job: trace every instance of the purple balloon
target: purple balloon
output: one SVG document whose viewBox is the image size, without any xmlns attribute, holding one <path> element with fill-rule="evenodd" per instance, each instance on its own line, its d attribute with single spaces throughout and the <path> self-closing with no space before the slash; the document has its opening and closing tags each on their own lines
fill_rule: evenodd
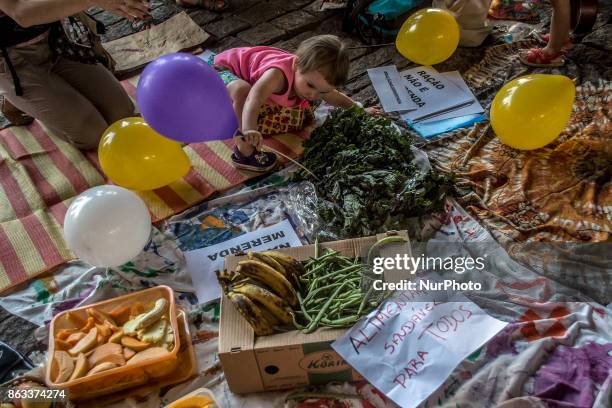
<svg viewBox="0 0 612 408">
<path fill-rule="evenodd" d="M 141 114 L 147 123 L 160 134 L 177 141 L 190 143 L 232 138 L 239 125 L 233 109 L 230 97 L 222 80 L 214 69 L 202 59 L 193 55 L 184 53 L 174 53 L 162 56 L 147 65 L 138 82 L 136 97 Z"/>
</svg>

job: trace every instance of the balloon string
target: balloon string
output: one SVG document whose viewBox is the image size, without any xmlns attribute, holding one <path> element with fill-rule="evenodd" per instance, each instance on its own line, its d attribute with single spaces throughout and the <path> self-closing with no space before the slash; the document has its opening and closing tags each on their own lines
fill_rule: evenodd
<svg viewBox="0 0 612 408">
<path fill-rule="evenodd" d="M 299 167 L 315 178 L 315 179 L 320 180 L 318 177 L 307 168 L 295 160 L 288 156 L 284 154 L 269 146 L 264 145 L 263 148 L 267 150 L 285 158 Z M 246 143 L 244 136 L 240 130 L 236 130 L 235 136 L 239 136 L 242 141 Z"/>
<path fill-rule="evenodd" d="M 320 180 L 317 176 L 304 166 L 302 165 L 298 162 L 286 155 L 269 146 L 264 145 L 263 148 L 283 157 L 287 159 L 298 166 L 316 179 Z"/>
<path fill-rule="evenodd" d="M 348 47 L 346 48 L 350 50 L 353 49 L 374 48 L 376 48 L 390 46 L 395 45 L 394 41 L 389 43 L 377 44 L 370 45 L 354 46 Z"/>
</svg>

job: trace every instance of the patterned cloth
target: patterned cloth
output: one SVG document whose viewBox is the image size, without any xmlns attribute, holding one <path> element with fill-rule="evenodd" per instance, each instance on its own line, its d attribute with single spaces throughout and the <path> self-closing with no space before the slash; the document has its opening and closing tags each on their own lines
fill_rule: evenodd
<svg viewBox="0 0 612 408">
<path fill-rule="evenodd" d="M 538 13 L 537 8 L 542 1 L 536 0 L 493 0 L 490 8 L 488 14 L 490 18 L 504 20 L 527 21 L 532 21 L 538 17 Z"/>
<path fill-rule="evenodd" d="M 85 190 L 106 182 L 95 151 L 83 152 L 56 136 L 36 121 L 27 127 L 13 127 L 0 131 L 0 217 L 0 291 L 21 283 L 74 258 L 63 239 L 62 227 L 65 214 L 73 198 Z M 192 165 L 188 174 L 179 180 L 159 189 L 139 193 L 151 212 L 154 221 L 158 221 L 178 213 L 204 200 L 217 191 L 224 191 L 255 176 L 252 172 L 236 170 L 231 163 L 233 142 L 229 140 L 190 144 L 184 147 Z M 294 134 L 282 134 L 263 140 L 265 144 L 290 157 L 295 157 L 301 153 L 304 134 L 300 135 Z M 134 98 L 138 77 L 121 82 L 129 95 Z"/>
<path fill-rule="evenodd" d="M 591 81 L 579 83 L 574 110 L 568 125 L 557 140 L 544 148 L 532 151 L 519 151 L 505 146 L 495 137 L 494 132 L 483 124 L 470 131 L 459 131 L 446 139 L 428 147 L 430 157 L 438 169 L 447 172 L 454 172 L 458 177 L 459 184 L 467 193 L 460 202 L 488 228 L 497 240 L 505 243 L 551 241 L 576 242 L 603 242 L 612 240 L 612 128 L 610 117 L 612 89 L 610 81 L 595 78 Z M 520 50 L 534 45 L 527 41 L 521 43 L 489 48 L 483 61 L 466 72 L 464 76 L 470 87 L 490 101 L 498 85 L 510 77 L 526 73 L 516 57 Z M 573 77 L 595 73 L 597 64 L 610 64 L 610 59 L 593 50 L 589 54 L 579 49 L 584 55 L 559 71 Z"/>
</svg>

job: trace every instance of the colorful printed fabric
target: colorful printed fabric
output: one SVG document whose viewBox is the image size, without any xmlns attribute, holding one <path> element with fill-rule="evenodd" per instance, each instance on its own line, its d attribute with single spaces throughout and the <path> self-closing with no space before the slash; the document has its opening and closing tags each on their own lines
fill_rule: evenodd
<svg viewBox="0 0 612 408">
<path fill-rule="evenodd" d="M 493 0 L 490 8 L 488 14 L 490 18 L 503 20 L 530 21 L 536 19 L 538 16 L 537 8 L 541 2 L 538 0 Z"/>
<path fill-rule="evenodd" d="M 28 280 L 43 272 L 74 258 L 64 242 L 62 228 L 65 214 L 72 199 L 85 190 L 106 182 L 95 151 L 81 152 L 62 139 L 55 136 L 38 121 L 26 127 L 13 127 L 0 131 L 0 204 L 0 259 L 0 291 Z M 155 221 L 161 220 L 178 213 L 204 200 L 217 191 L 224 191 L 253 177 L 254 173 L 236 170 L 231 163 L 233 144 L 231 140 L 186 145 L 184 149 L 193 166 L 185 177 L 167 186 L 152 191 L 138 192 L 146 203 Z M 290 157 L 297 157 L 302 150 L 303 134 L 282 134 L 263 140 L 265 144 Z M 138 77 L 121 82 L 129 95 L 134 99 Z"/>
<path fill-rule="evenodd" d="M 553 143 L 541 149 L 530 151 L 520 151 L 502 144 L 485 122 L 470 131 L 458 131 L 446 139 L 428 146 L 428 153 L 435 167 L 444 172 L 455 172 L 460 187 L 466 192 L 460 203 L 480 220 L 501 243 L 524 242 L 605 242 L 612 239 L 612 154 L 610 110 L 612 106 L 612 89 L 606 80 L 595 80 L 577 85 L 573 112 L 567 127 Z M 491 98 L 496 90 L 510 75 L 526 73 L 517 58 L 517 54 L 523 49 L 533 46 L 532 40 L 489 48 L 483 60 L 465 73 L 464 77 L 474 91 L 487 94 L 486 98 Z M 569 75 L 580 78 L 594 72 L 602 61 L 598 54 L 593 54 L 593 59 L 581 58 L 577 63 L 582 65 L 565 67 Z"/>
<path fill-rule="evenodd" d="M 309 107 L 292 108 L 284 107 L 277 105 L 264 105 L 260 111 L 258 119 L 258 128 L 262 135 L 272 135 L 282 133 L 300 132 L 308 124 L 314 120 L 313 109 Z"/>
</svg>

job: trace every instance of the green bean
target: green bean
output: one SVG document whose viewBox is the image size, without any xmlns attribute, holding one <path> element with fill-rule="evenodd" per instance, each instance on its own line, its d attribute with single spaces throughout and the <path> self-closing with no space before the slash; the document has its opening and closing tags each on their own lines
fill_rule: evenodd
<svg viewBox="0 0 612 408">
<path fill-rule="evenodd" d="M 328 325 L 336 325 L 340 324 L 341 325 L 345 325 L 349 323 L 353 323 L 359 319 L 359 316 L 352 315 L 354 316 L 349 316 L 342 318 L 331 320 L 323 318 L 321 319 L 321 323 Z"/>
<path fill-rule="evenodd" d="M 353 269 L 355 269 L 356 265 L 352 265 L 345 268 L 341 269 L 338 270 L 323 276 L 321 276 L 315 279 L 315 281 L 319 280 L 317 281 L 327 280 L 336 275 L 344 273 L 349 272 Z"/>
<path fill-rule="evenodd" d="M 333 300 L 340 292 L 345 286 L 346 282 L 345 282 L 336 288 L 336 289 L 323 306 L 323 307 L 318 313 L 314 320 L 310 323 L 304 331 L 304 333 L 309 333 L 316 329 L 319 322 L 323 316 L 325 312 L 329 307 Z"/>
<path fill-rule="evenodd" d="M 369 249 L 368 254 L 367 261 L 367 265 L 372 265 L 372 260 L 375 250 L 383 246 L 387 245 L 391 243 L 400 242 L 406 242 L 406 240 L 403 236 L 391 235 L 393 236 L 388 236 L 379 240 Z"/>
<path fill-rule="evenodd" d="M 366 293 L 362 300 L 358 310 L 358 315 L 361 315 L 365 306 L 365 304 L 372 292 L 374 287 L 372 286 L 371 286 Z"/>
<path fill-rule="evenodd" d="M 312 322 L 312 318 L 306 310 L 302 301 L 301 293 L 297 292 L 298 301 L 301 310 L 308 322 Z"/>
<path fill-rule="evenodd" d="M 361 279 L 357 277 L 350 280 L 342 282 L 337 282 L 318 288 L 311 292 L 309 292 L 304 300 L 304 302 L 306 302 L 314 296 L 319 293 L 320 293 L 325 290 L 330 289 L 331 289 L 340 285 L 343 287 L 348 283 L 357 280 Z"/>
</svg>

